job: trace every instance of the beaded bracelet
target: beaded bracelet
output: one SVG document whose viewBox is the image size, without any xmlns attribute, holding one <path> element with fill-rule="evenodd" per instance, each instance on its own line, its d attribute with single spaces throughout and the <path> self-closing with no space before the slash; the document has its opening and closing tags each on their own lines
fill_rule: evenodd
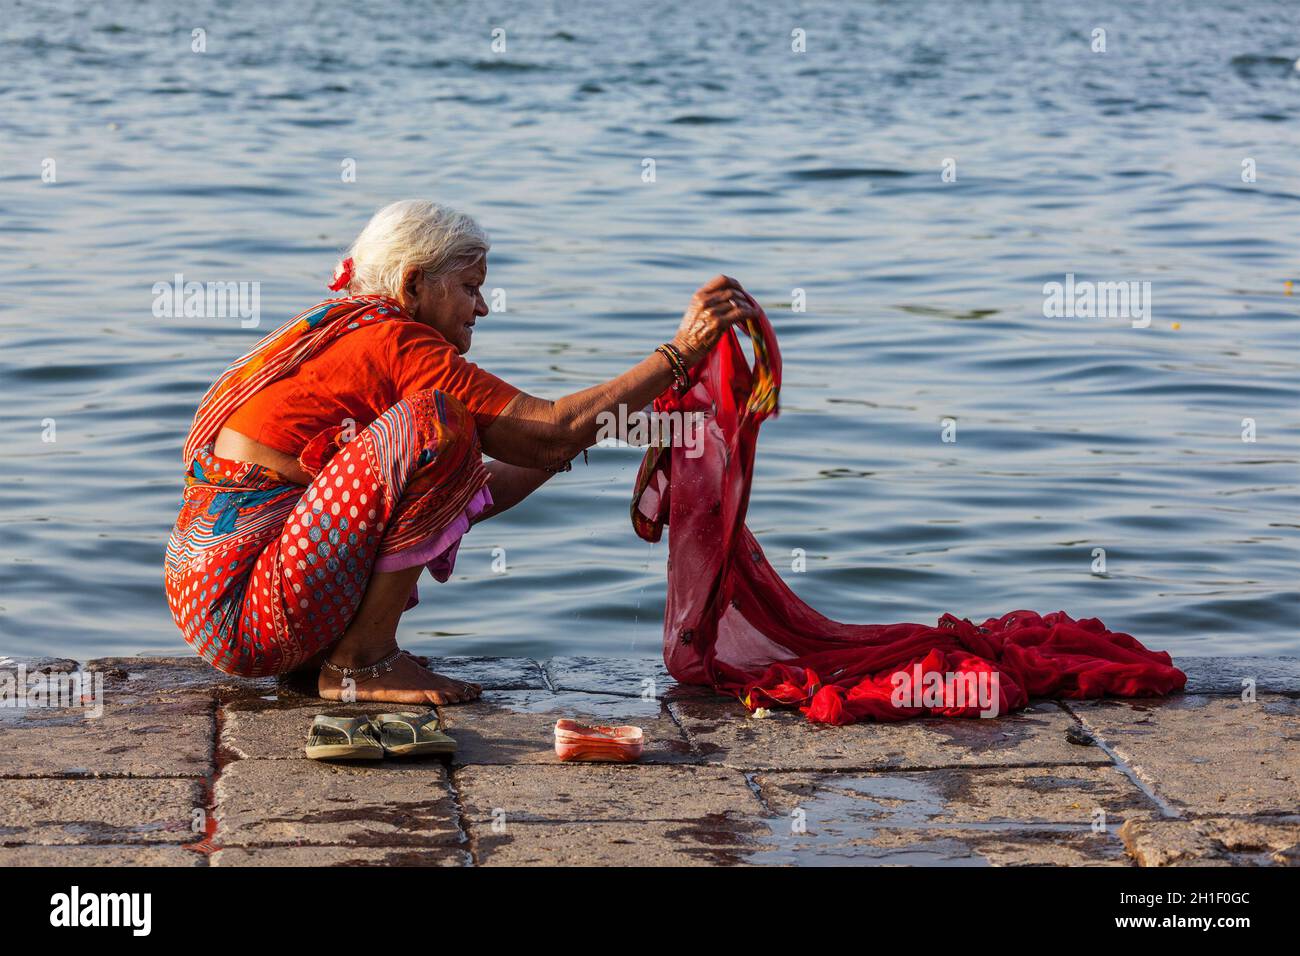
<svg viewBox="0 0 1300 956">
<path fill-rule="evenodd" d="M 664 354 L 669 361 L 674 381 L 674 389 L 679 395 L 685 393 L 689 387 L 689 371 L 684 359 L 679 350 L 670 343 L 664 343 L 657 347 L 655 351 Z"/>
</svg>

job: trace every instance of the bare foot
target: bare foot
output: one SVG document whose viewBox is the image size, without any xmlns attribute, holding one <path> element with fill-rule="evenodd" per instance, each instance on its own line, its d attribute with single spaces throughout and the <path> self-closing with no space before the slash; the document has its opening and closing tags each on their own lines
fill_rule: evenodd
<svg viewBox="0 0 1300 956">
<path fill-rule="evenodd" d="M 370 701 L 405 704 L 440 705 L 468 702 L 480 698 L 482 690 L 480 685 L 453 679 L 432 672 L 420 664 L 417 657 L 404 652 L 391 664 L 391 671 L 381 671 L 377 677 L 354 678 L 355 701 Z M 343 699 L 342 675 L 328 668 L 321 667 L 317 683 L 318 694 L 322 699 L 338 701 Z"/>
</svg>

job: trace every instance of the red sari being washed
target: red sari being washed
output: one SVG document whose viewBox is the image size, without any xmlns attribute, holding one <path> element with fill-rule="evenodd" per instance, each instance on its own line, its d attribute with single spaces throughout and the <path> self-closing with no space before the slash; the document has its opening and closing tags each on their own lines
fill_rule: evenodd
<svg viewBox="0 0 1300 956">
<path fill-rule="evenodd" d="M 1074 619 L 1061 611 L 1043 615 L 1021 609 L 979 624 L 945 613 L 935 626 L 917 624 L 855 625 L 829 620 L 798 598 L 773 570 L 745 523 L 759 424 L 777 411 L 781 366 L 775 334 L 763 311 L 750 331 L 756 362 L 751 371 L 734 330 L 729 330 L 712 353 L 692 370 L 690 390 L 680 397 L 668 392 L 655 401 L 656 412 L 698 413 L 703 418 L 702 454 L 692 457 L 683 443 L 646 452 L 631 505 L 634 528 L 644 540 L 658 541 L 664 522 L 669 525 L 668 595 L 665 617 L 665 663 L 672 676 L 682 683 L 711 685 L 721 693 L 738 695 L 749 708 L 797 705 L 810 721 L 843 725 L 865 719 L 898 720 L 921 715 L 990 716 L 1020 709 L 1033 697 L 1083 698 L 1162 695 L 1184 688 L 1186 678 L 1167 653 L 1149 650 L 1130 635 L 1109 631 L 1097 618 Z"/>
</svg>

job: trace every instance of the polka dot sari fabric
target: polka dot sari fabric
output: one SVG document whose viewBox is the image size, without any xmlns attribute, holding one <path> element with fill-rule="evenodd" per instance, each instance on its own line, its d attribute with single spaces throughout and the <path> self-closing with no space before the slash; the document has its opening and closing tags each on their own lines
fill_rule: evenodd
<svg viewBox="0 0 1300 956">
<path fill-rule="evenodd" d="M 459 400 L 433 389 L 398 402 L 327 461 L 306 489 L 259 465 L 214 456 L 211 443 L 199 449 L 189 468 L 181 511 L 169 540 L 166 559 L 166 591 L 172 615 L 191 647 L 218 670 L 243 677 L 285 673 L 338 640 L 351 622 L 379 559 L 386 569 L 412 566 L 419 558 L 402 563 L 403 554 L 420 555 L 422 546 L 460 518 L 488 481 L 473 420 Z"/>
</svg>

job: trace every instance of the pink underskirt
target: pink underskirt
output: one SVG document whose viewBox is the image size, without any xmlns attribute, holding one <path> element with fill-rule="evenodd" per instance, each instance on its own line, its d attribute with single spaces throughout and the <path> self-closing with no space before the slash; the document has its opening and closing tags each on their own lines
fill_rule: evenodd
<svg viewBox="0 0 1300 956">
<path fill-rule="evenodd" d="M 492 497 L 486 484 L 467 504 L 463 512 L 441 530 L 422 542 L 397 553 L 382 556 L 375 564 L 375 571 L 386 572 L 401 570 L 423 564 L 438 582 L 444 583 L 453 572 L 461 538 L 470 527 L 472 520 L 493 504 Z M 414 585 L 405 609 L 411 608 L 418 603 L 418 590 Z"/>
</svg>

